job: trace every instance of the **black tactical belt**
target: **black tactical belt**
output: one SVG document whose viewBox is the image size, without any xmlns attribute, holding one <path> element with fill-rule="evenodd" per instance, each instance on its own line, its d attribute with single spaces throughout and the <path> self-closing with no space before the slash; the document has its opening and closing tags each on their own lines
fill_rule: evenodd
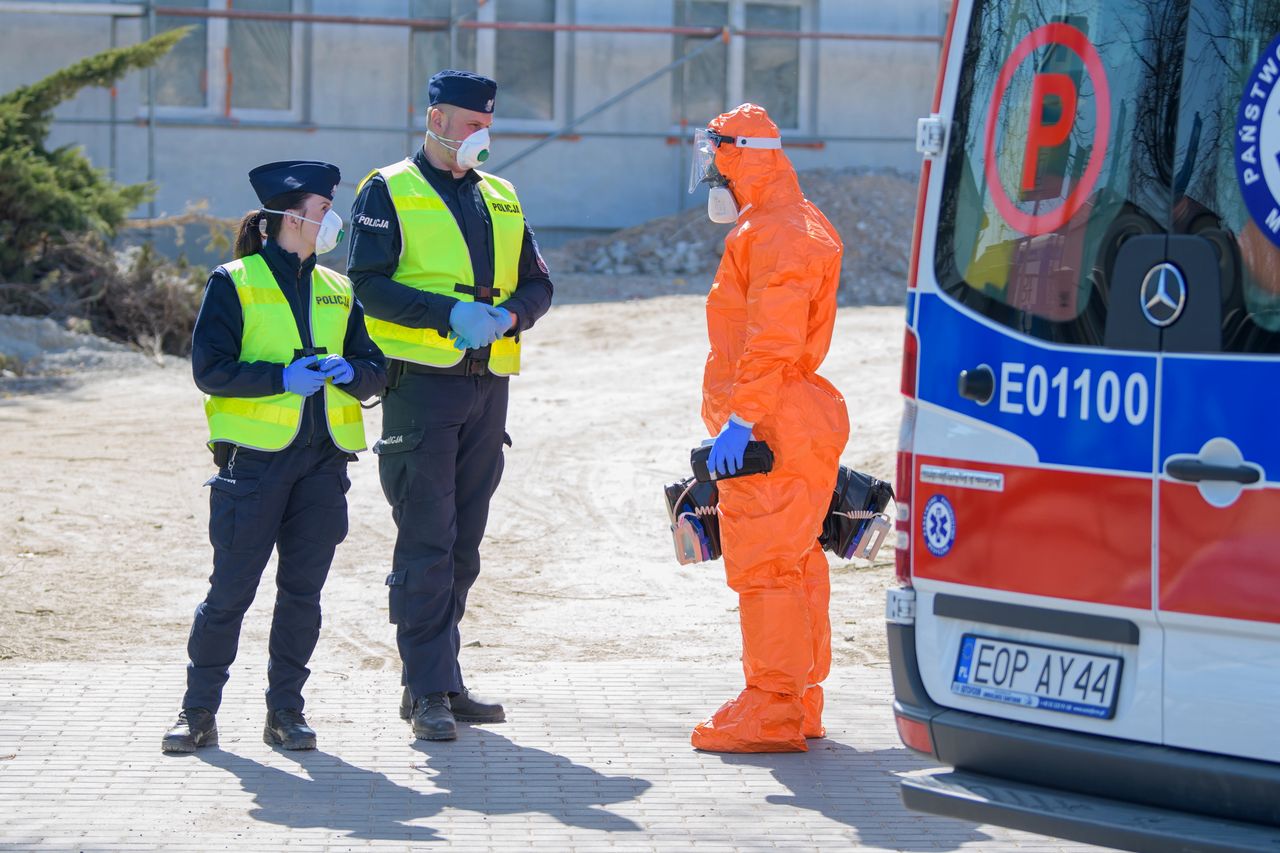
<svg viewBox="0 0 1280 853">
<path fill-rule="evenodd" d="M 479 359 L 464 357 L 458 364 L 447 367 L 437 367 L 408 362 L 401 362 L 403 371 L 407 373 L 429 375 L 491 376 L 487 358 Z"/>
</svg>

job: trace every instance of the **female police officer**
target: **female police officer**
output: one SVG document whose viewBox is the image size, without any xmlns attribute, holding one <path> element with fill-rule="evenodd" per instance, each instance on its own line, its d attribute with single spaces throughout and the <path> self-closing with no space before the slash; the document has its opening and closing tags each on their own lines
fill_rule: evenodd
<svg viewBox="0 0 1280 853">
<path fill-rule="evenodd" d="M 263 207 L 244 216 L 236 245 L 237 260 L 217 268 L 209 279 L 194 332 L 192 362 L 196 385 L 208 395 L 205 406 L 218 472 L 211 480 L 209 528 L 215 555 L 208 596 L 197 608 L 188 643 L 187 689 L 177 723 L 163 737 L 164 752 L 187 752 L 218 743 L 214 716 L 236 652 L 241 623 L 274 546 L 278 550 L 277 593 L 269 643 L 266 742 L 289 749 L 315 748 L 315 732 L 305 723 L 301 691 L 321 625 L 320 595 L 336 546 L 347 534 L 346 464 L 365 444 L 359 400 L 373 396 L 385 383 L 385 359 L 366 334 L 363 313 L 348 278 L 316 264 L 315 255 L 334 249 L 341 235 L 341 219 L 330 209 L 340 170 L 327 163 L 290 161 L 258 166 L 248 177 Z"/>
</svg>

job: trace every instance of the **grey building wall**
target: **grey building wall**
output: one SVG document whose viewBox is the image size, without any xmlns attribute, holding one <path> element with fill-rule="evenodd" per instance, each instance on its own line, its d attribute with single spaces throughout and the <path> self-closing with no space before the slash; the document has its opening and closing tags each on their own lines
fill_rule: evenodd
<svg viewBox="0 0 1280 853">
<path fill-rule="evenodd" d="M 122 82 L 114 98 L 104 90 L 89 90 L 59 109 L 50 144 L 83 146 L 94 163 L 128 183 L 154 176 L 158 189 L 154 213 L 175 214 L 200 201 L 218 216 L 238 215 L 255 204 L 244 174 L 259 162 L 296 157 L 335 161 L 344 171 L 336 208 L 345 215 L 365 172 L 410 154 L 421 142 L 424 68 L 413 74 L 413 37 L 407 28 L 303 23 L 293 28 L 298 74 L 294 115 L 227 118 L 216 104 L 202 114 L 159 108 L 155 129 L 148 131 L 147 74 L 133 73 Z M 582 114 L 674 60 L 677 42 L 670 34 L 566 33 L 556 35 L 556 115 L 548 123 L 504 119 L 500 87 L 492 164 L 519 187 L 529 220 L 541 231 L 621 228 L 703 202 L 686 194 L 690 130 L 675 123 L 674 83 L 667 74 L 511 168 L 501 166 L 543 134 Z M 801 40 L 799 128 L 783 132 L 797 168 L 875 166 L 914 169 L 919 161 L 912 145 L 915 118 L 928 112 L 940 47 L 937 43 Z M 0 2 L 0 92 L 28 83 L 95 51 L 138 41 L 147 32 L 147 18 L 16 13 Z M 940 36 L 946 21 L 942 0 L 792 0 L 801 7 L 802 29 L 823 32 L 859 32 Z M 676 20 L 677 0 L 556 0 L 559 22 L 670 27 Z M 295 12 L 406 18 L 434 0 L 294 0 Z M 742 90 L 742 71 L 729 52 L 730 94 Z M 492 38 L 477 47 L 479 70 L 492 63 Z"/>
</svg>

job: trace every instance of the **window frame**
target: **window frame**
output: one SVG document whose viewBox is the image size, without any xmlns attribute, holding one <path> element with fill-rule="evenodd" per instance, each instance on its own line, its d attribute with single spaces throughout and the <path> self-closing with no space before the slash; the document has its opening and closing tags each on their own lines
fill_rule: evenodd
<svg viewBox="0 0 1280 853">
<path fill-rule="evenodd" d="M 297 21 L 290 25 L 290 109 L 235 108 L 229 104 L 227 81 L 227 61 L 229 57 L 229 36 L 231 19 L 211 17 L 203 19 L 207 27 L 205 66 L 205 105 L 199 106 L 149 104 L 150 93 L 142 99 L 139 112 L 142 119 L 152 110 L 157 118 L 173 119 L 220 118 L 235 121 L 266 122 L 302 122 L 304 114 L 304 104 L 310 83 L 307 64 L 305 60 L 307 31 L 306 24 Z M 206 8 L 218 10 L 230 8 L 231 0 L 206 0 Z M 299 0 L 290 0 L 291 13 L 300 13 Z"/>
<path fill-rule="evenodd" d="M 799 76 L 797 82 L 797 126 L 779 126 L 779 131 L 802 136 L 814 127 L 813 116 L 816 49 L 811 39 L 797 39 L 799 50 Z M 816 9 L 813 0 L 709 0 L 728 6 L 727 21 L 731 30 L 746 30 L 746 5 L 753 4 L 795 8 L 800 9 L 799 32 L 809 32 L 816 26 Z M 745 102 L 746 37 L 734 37 L 729 41 L 726 65 L 726 102 L 724 109 L 731 109 Z M 676 120 L 670 127 L 673 132 L 682 133 L 686 128 Z M 671 56 L 675 59 L 679 36 L 673 36 Z M 671 7 L 673 25 L 675 18 L 674 11 L 677 0 L 673 0 Z M 672 103 L 670 112 L 674 115 L 677 105 Z M 691 122 L 693 117 L 684 117 Z"/>
<path fill-rule="evenodd" d="M 502 114 L 502 81 L 498 80 L 499 89 L 495 115 L 496 133 L 546 133 L 554 130 L 566 121 L 570 113 L 569 59 L 572 48 L 572 33 L 559 30 L 553 32 L 552 115 L 549 119 L 513 118 Z M 496 80 L 496 52 L 497 30 L 491 27 L 475 28 L 475 67 L 468 69 Z M 408 48 L 411 66 L 409 77 L 412 86 L 420 85 L 417 78 L 422 77 L 422 85 L 437 70 L 421 69 L 416 68 L 417 57 L 414 45 L 414 33 L 411 29 L 408 35 Z M 487 0 L 469 16 L 479 23 L 492 24 L 497 21 L 497 6 L 502 0 Z M 571 19 L 572 0 L 554 0 L 553 13 L 555 23 L 559 24 Z M 408 100 L 415 115 L 420 115 L 417 105 L 418 92 L 409 91 Z M 453 67 L 466 67 L 451 55 L 448 60 Z"/>
</svg>

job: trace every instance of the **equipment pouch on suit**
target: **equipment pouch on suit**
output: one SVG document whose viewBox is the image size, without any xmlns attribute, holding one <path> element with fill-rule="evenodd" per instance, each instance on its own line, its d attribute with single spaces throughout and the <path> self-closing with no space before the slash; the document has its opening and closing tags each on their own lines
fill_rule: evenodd
<svg viewBox="0 0 1280 853">
<path fill-rule="evenodd" d="M 372 452 L 380 458 L 379 470 L 380 478 L 384 494 L 393 508 L 407 498 L 407 491 L 411 474 L 409 462 L 409 457 L 421 444 L 424 433 L 423 429 L 408 429 L 387 432 L 372 446 Z"/>
<path fill-rule="evenodd" d="M 413 477 L 411 461 L 422 442 L 425 431 L 421 429 L 388 430 L 372 447 L 373 453 L 379 457 L 379 475 L 384 494 L 393 510 L 393 515 L 398 519 L 401 505 L 408 499 Z M 402 619 L 405 603 L 407 570 L 402 569 L 388 574 L 385 581 L 388 587 L 390 624 L 398 624 Z"/>
<path fill-rule="evenodd" d="M 233 549 L 246 546 L 245 539 L 252 527 L 259 501 L 260 480 L 256 478 L 234 477 L 223 476 L 225 472 L 221 471 L 204 483 L 210 487 L 210 516 L 209 529 L 210 541 L 214 548 Z"/>
<path fill-rule="evenodd" d="M 403 614 L 404 600 L 404 589 L 407 573 L 406 569 L 389 573 L 384 581 L 389 589 L 389 623 L 398 625 Z"/>
</svg>

